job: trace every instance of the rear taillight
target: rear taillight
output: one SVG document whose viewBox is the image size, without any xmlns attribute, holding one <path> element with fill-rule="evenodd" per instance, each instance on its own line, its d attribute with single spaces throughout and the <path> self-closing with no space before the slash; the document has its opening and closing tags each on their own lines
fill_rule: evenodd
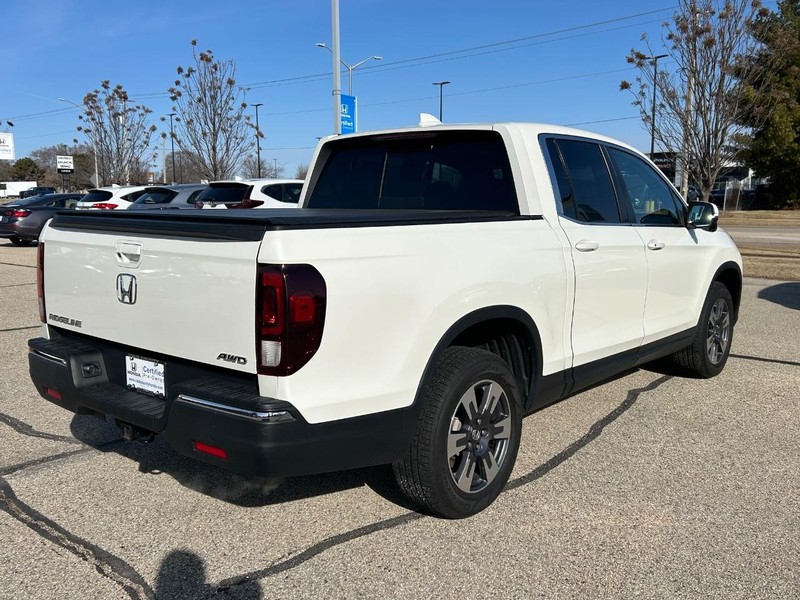
<svg viewBox="0 0 800 600">
<path fill-rule="evenodd" d="M 37 293 L 39 313 L 39 318 L 42 323 L 46 323 L 46 314 L 44 294 L 44 242 L 39 242 L 37 250 L 37 267 L 36 271 L 37 277 Z"/>
<path fill-rule="evenodd" d="M 226 204 L 227 209 L 239 209 L 254 208 L 263 205 L 264 201 L 247 198 L 238 203 Z"/>
<path fill-rule="evenodd" d="M 326 301 L 326 285 L 322 276 L 312 265 L 264 265 L 259 267 L 256 292 L 257 310 L 256 332 L 257 340 L 258 373 L 265 375 L 286 376 L 296 372 L 312 358 L 320 346 L 324 325 Z"/>
<path fill-rule="evenodd" d="M 92 208 L 106 210 L 112 210 L 117 208 L 118 206 L 117 204 L 109 203 L 96 203 L 92 205 Z"/>
<path fill-rule="evenodd" d="M 32 211 L 28 210 L 22 209 L 17 209 L 15 210 L 6 212 L 6 216 L 19 217 L 26 217 L 30 215 Z"/>
</svg>

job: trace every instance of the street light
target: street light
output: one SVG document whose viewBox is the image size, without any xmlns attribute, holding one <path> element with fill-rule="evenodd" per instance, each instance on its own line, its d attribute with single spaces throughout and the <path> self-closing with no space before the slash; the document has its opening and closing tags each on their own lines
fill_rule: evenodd
<svg viewBox="0 0 800 600">
<path fill-rule="evenodd" d="M 359 62 L 352 65 L 347 64 L 344 60 L 340 59 L 340 63 L 348 70 L 348 94 L 352 96 L 353 94 L 352 84 L 353 72 L 356 68 L 371 60 L 375 60 L 379 61 L 383 58 L 380 56 L 374 55 L 366 58 Z M 328 49 L 331 53 L 333 50 L 323 42 L 315 43 L 317 47 Z"/>
<path fill-rule="evenodd" d="M 273 177 L 277 179 L 278 177 L 278 167 L 277 163 L 278 159 L 276 158 L 273 159 L 274 163 L 274 168 Z"/>
<path fill-rule="evenodd" d="M 98 163 L 98 156 L 95 137 L 95 132 L 91 131 L 92 135 L 91 137 L 93 148 L 94 157 L 95 175 L 95 186 L 100 187 L 101 183 L 99 178 Z M 58 99 L 60 101 L 66 102 L 74 106 L 80 110 L 84 110 L 84 108 L 69 100 L 60 96 Z M 85 129 L 84 134 L 88 133 Z"/>
<path fill-rule="evenodd" d="M 170 120 L 170 129 L 171 151 L 171 158 L 173 174 L 172 181 L 175 182 L 176 178 L 175 158 L 174 147 L 173 119 L 176 113 L 168 113 Z"/>
<path fill-rule="evenodd" d="M 260 132 L 259 127 L 258 108 L 264 104 L 262 103 L 258 103 L 253 105 L 255 107 L 256 125 L 256 136 L 257 162 L 257 177 L 261 179 L 260 147 L 259 134 Z"/>
<path fill-rule="evenodd" d="M 651 136 L 650 155 L 650 159 L 653 160 L 655 137 L 655 127 L 656 105 L 657 78 L 658 68 L 658 61 L 660 58 L 664 58 L 668 56 L 667 54 L 657 55 L 658 56 L 647 57 L 647 60 L 652 60 L 654 67 L 653 94 L 651 120 Z"/>
<path fill-rule="evenodd" d="M 439 90 L 439 120 L 441 123 L 442 119 L 443 95 L 443 89 L 444 85 L 450 84 L 450 81 L 442 81 L 438 82 L 434 82 L 433 85 L 438 85 L 440 89 Z"/>
</svg>

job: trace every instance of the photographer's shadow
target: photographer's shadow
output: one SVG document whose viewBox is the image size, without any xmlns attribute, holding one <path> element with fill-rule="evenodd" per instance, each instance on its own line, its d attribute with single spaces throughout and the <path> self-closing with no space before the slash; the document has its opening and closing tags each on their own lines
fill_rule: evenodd
<svg viewBox="0 0 800 600">
<path fill-rule="evenodd" d="M 172 550 L 161 563 L 155 584 L 155 598 L 160 599 L 181 600 L 200 600 L 218 597 L 218 588 L 206 582 L 206 570 L 204 561 L 197 555 L 187 550 Z M 244 600 L 261 600 L 263 596 L 260 586 L 254 581 L 248 581 L 236 586 L 235 597 Z"/>
<path fill-rule="evenodd" d="M 397 487 L 391 468 L 387 465 L 300 477 L 278 478 L 243 476 L 206 463 L 199 462 L 176 452 L 158 435 L 150 441 L 142 440 L 131 442 L 124 441 L 112 420 L 79 415 L 74 415 L 71 425 L 71 432 L 76 439 L 103 452 L 113 452 L 138 464 L 138 471 L 154 476 L 168 475 L 185 487 L 200 493 L 238 506 L 253 507 L 273 505 L 340 492 L 365 486 L 392 503 L 408 508 L 412 508 Z"/>
</svg>

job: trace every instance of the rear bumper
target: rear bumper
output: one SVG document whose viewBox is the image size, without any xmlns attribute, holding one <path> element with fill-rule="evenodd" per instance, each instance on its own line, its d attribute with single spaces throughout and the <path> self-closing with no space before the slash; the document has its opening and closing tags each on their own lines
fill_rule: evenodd
<svg viewBox="0 0 800 600">
<path fill-rule="evenodd" d="M 124 384 L 124 356 L 126 352 L 141 354 L 140 350 L 116 347 L 87 338 L 36 338 L 29 341 L 29 364 L 31 379 L 42 397 L 73 413 L 108 415 L 142 430 L 161 435 L 181 454 L 243 474 L 266 476 L 291 476 L 341 470 L 388 463 L 402 456 L 411 440 L 416 422 L 415 408 L 411 408 L 310 425 L 290 403 L 259 396 L 255 379 L 236 378 L 216 370 L 167 358 L 167 398 L 161 399 L 128 390 Z M 211 455 L 196 448 L 201 446 L 224 450 L 224 457 Z"/>
<path fill-rule="evenodd" d="M 24 239 L 37 240 L 42 229 L 42 225 L 29 226 L 22 222 L 13 222 L 0 224 L 0 238 L 20 237 Z"/>
<path fill-rule="evenodd" d="M 18 228 L 15 223 L 2 223 L 0 226 L 0 238 L 8 238 L 18 236 Z"/>
</svg>

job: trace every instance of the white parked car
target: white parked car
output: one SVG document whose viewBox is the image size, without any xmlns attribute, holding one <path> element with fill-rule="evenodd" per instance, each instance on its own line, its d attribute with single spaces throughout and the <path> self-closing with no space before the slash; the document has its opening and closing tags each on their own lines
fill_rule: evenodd
<svg viewBox="0 0 800 600">
<path fill-rule="evenodd" d="M 146 186 L 137 185 L 135 186 L 122 186 L 114 185 L 89 190 L 87 194 L 78 202 L 75 208 L 78 210 L 124 210 L 129 208 L 144 191 Z"/>
<path fill-rule="evenodd" d="M 208 188 L 196 200 L 196 206 L 204 209 L 221 208 L 288 208 L 297 207 L 304 181 L 296 179 L 246 179 L 242 180 L 225 180 L 210 183 Z"/>
</svg>

